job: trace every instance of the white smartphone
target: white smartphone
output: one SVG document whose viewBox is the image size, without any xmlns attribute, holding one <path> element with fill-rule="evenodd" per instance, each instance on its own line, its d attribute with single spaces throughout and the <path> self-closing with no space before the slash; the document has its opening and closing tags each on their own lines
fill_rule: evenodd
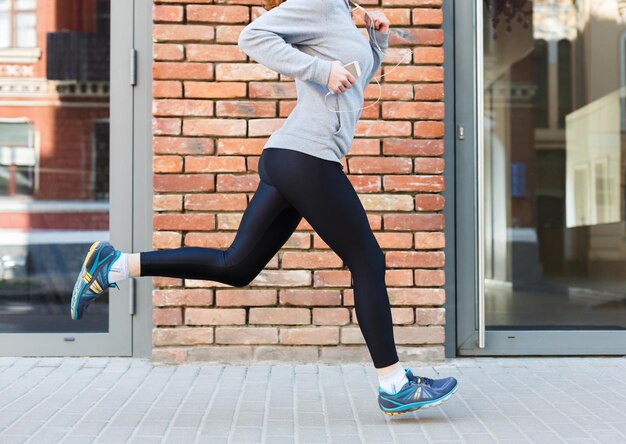
<svg viewBox="0 0 626 444">
<path fill-rule="evenodd" d="M 344 68 L 348 70 L 355 78 L 360 76 L 361 74 L 361 70 L 359 62 L 356 60 L 352 62 L 345 65 L 344 64 Z"/>
</svg>

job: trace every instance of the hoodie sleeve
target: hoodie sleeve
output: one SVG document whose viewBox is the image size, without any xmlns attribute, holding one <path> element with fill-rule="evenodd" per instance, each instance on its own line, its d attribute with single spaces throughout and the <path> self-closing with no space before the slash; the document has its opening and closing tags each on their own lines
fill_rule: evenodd
<svg viewBox="0 0 626 444">
<path fill-rule="evenodd" d="M 279 6 L 267 11 L 245 27 L 238 37 L 238 47 L 255 61 L 279 73 L 301 80 L 315 82 L 323 86 L 327 85 L 333 61 L 322 59 L 316 56 L 307 54 L 297 49 L 293 45 L 306 44 L 317 39 L 325 34 L 327 29 L 327 0 L 289 0 L 284 2 Z"/>
<path fill-rule="evenodd" d="M 372 50 L 374 58 L 374 62 L 372 70 L 369 74 L 367 83 L 369 84 L 378 69 L 382 63 L 385 54 L 388 48 L 389 28 L 387 34 L 374 29 L 368 28 L 367 31 L 369 35 L 370 39 L 370 43 Z M 378 49 L 379 47 L 383 52 Z"/>
</svg>

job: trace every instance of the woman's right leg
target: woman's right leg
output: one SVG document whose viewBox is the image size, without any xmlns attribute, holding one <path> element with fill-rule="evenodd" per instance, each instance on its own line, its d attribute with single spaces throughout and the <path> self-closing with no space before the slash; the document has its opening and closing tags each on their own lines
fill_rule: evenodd
<svg viewBox="0 0 626 444">
<path fill-rule="evenodd" d="M 239 287 L 247 285 L 253 280 L 294 232 L 302 217 L 268 181 L 264 170 L 261 156 L 259 163 L 259 173 L 261 181 L 242 217 L 240 225 L 231 246 L 227 250 L 199 247 L 188 247 L 144 252 L 140 253 L 140 276 L 157 276 L 209 280 Z"/>
</svg>

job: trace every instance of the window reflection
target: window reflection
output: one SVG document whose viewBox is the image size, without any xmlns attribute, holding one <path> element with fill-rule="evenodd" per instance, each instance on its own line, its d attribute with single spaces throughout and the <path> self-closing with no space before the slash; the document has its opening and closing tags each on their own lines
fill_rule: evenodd
<svg viewBox="0 0 626 444">
<path fill-rule="evenodd" d="M 486 314 L 488 328 L 563 329 L 626 328 L 626 226 L 624 222 L 624 138 L 626 69 L 624 65 L 626 24 L 621 13 L 623 1 L 557 0 L 517 1 L 485 0 L 484 16 L 485 226 Z"/>
<path fill-rule="evenodd" d="M 78 323 L 70 319 L 69 309 L 72 287 L 86 250 L 94 240 L 109 240 L 109 141 L 110 0 L 0 0 L 0 333 L 108 331 L 108 293 L 94 302 L 89 322 Z"/>
</svg>

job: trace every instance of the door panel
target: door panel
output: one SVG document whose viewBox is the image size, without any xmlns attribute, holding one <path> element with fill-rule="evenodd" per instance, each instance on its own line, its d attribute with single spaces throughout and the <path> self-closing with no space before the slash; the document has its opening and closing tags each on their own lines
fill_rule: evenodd
<svg viewBox="0 0 626 444">
<path fill-rule="evenodd" d="M 91 304 L 81 320 L 71 321 L 69 306 L 73 285 L 89 245 L 96 240 L 112 241 L 116 248 L 129 250 L 132 245 L 132 199 L 128 192 L 132 186 L 132 91 L 128 78 L 129 53 L 132 46 L 133 2 L 90 0 L 59 1 L 33 1 L 1 0 L 0 15 L 9 27 L 2 30 L 13 38 L 0 38 L 0 69 L 2 73 L 0 93 L 0 355 L 39 356 L 130 355 L 132 342 L 129 300 L 132 288 L 126 281 L 118 289 L 109 289 Z M 18 55 L 24 64 L 14 65 Z M 22 27 L 25 18 L 32 26 Z"/>
<path fill-rule="evenodd" d="M 463 23 L 457 27 L 457 66 L 474 66 L 474 71 L 457 74 L 457 119 L 461 124 L 476 126 L 468 140 L 457 142 L 457 164 L 464 166 L 457 176 L 458 219 L 471 222 L 458 226 L 459 256 L 474 262 L 472 266 L 458 266 L 459 341 L 461 354 L 566 354 L 623 353 L 626 349 L 626 230 L 624 219 L 624 148 L 625 61 L 624 38 L 626 28 L 619 14 L 618 1 L 601 2 L 565 0 L 559 1 L 537 0 L 509 4 L 496 0 L 455 3 L 457 17 L 473 17 L 474 28 Z M 485 346 L 479 342 L 484 327 Z"/>
</svg>

